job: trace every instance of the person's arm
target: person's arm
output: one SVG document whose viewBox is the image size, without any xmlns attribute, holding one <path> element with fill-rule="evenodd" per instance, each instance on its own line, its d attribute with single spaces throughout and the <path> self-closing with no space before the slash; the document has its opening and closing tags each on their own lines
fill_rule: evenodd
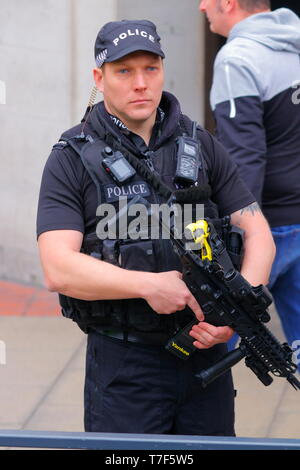
<svg viewBox="0 0 300 470">
<path fill-rule="evenodd" d="M 261 284 L 267 284 L 275 254 L 275 246 L 271 232 L 267 222 L 259 208 L 258 203 L 254 203 L 232 214 L 231 215 L 231 223 L 238 226 L 245 231 L 245 253 L 241 270 L 241 273 L 250 284 L 254 286 Z M 233 336 L 233 330 L 228 327 L 216 327 L 205 322 L 201 322 L 194 326 L 190 334 L 195 340 L 194 345 L 199 349 L 207 349 L 219 343 L 227 342 Z"/>
<path fill-rule="evenodd" d="M 200 307 L 182 279 L 181 273 L 175 271 L 156 273 L 126 270 L 79 252 L 82 241 L 82 233 L 74 230 L 55 230 L 42 233 L 38 239 L 39 251 L 46 284 L 49 290 L 61 293 L 65 295 L 84 300 L 104 300 L 138 298 L 144 298 L 157 313 L 168 314 L 184 309 L 187 305 L 193 310 L 199 321 L 203 319 L 203 314 Z"/>
<path fill-rule="evenodd" d="M 267 221 L 263 215 L 258 204 L 255 202 L 231 215 L 231 223 L 243 229 L 245 234 L 244 241 L 244 246 L 245 252 L 242 265 L 241 272 L 243 276 L 251 285 L 256 286 L 260 284 L 267 285 L 269 281 L 269 277 L 276 252 L 275 244 Z"/>
<path fill-rule="evenodd" d="M 233 158 L 238 167 L 240 175 L 254 196 L 257 202 L 261 204 L 265 173 L 267 148 L 264 124 L 264 105 L 261 98 L 261 87 L 259 73 L 250 62 L 241 57 L 230 57 L 225 60 L 217 61 L 214 71 L 214 77 L 211 95 L 211 103 L 216 123 L 216 136 Z"/>
</svg>

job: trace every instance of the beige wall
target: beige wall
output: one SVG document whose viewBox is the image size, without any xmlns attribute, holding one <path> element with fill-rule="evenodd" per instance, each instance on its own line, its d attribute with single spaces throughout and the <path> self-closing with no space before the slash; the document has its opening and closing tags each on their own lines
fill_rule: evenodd
<svg viewBox="0 0 300 470">
<path fill-rule="evenodd" d="M 2 278 L 40 284 L 42 280 L 35 239 L 35 225 L 37 201 L 42 169 L 52 147 L 64 130 L 70 127 L 80 119 L 92 85 L 90 70 L 93 64 L 93 53 L 89 43 L 93 44 L 100 24 L 115 17 L 115 1 L 78 0 L 0 0 L 0 79 L 6 83 L 6 105 L 0 106 L 0 127 L 1 131 L 0 148 L 1 165 L 0 178 L 0 193 L 1 197 L 0 216 L 0 277 Z"/>
<path fill-rule="evenodd" d="M 202 17 L 197 13 L 198 1 L 192 0 L 153 0 L 149 2 L 144 0 L 18 0 L 0 0 L 0 80 L 6 84 L 6 104 L 0 104 L 0 160 L 1 164 L 0 179 L 0 278 L 38 284 L 42 284 L 42 277 L 37 252 L 35 233 L 36 207 L 42 170 L 53 144 L 57 141 L 63 131 L 75 124 L 82 118 L 92 86 L 91 70 L 94 64 L 93 49 L 95 38 L 99 29 L 105 22 L 121 18 L 146 17 L 157 22 L 167 56 L 166 67 L 166 88 L 181 99 L 183 111 L 202 122 L 203 112 L 202 84 L 203 80 L 203 48 L 201 38 Z"/>
<path fill-rule="evenodd" d="M 198 10 L 199 0 L 150 0 L 152 2 L 132 0 L 118 0 L 117 15 L 119 19 L 145 18 L 154 22 L 157 26 L 162 42 L 163 49 L 166 55 L 165 65 L 166 75 L 166 89 L 178 97 L 182 105 L 182 111 L 202 123 L 204 118 L 203 84 L 204 80 L 204 15 L 200 14 Z"/>
</svg>

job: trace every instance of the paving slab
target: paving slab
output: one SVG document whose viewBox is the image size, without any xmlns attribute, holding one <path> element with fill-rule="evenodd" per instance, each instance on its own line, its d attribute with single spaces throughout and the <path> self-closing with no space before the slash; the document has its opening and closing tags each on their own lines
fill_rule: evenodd
<svg viewBox="0 0 300 470">
<path fill-rule="evenodd" d="M 57 386 L 63 387 L 64 405 L 68 403 L 70 396 L 73 403 L 75 395 L 79 410 L 82 406 L 82 388 L 84 372 L 84 353 L 86 337 L 72 322 L 60 317 L 15 317 L 9 316 L 0 318 L 0 335 L 6 346 L 6 364 L 0 366 L 1 383 L 0 392 L 0 428 L 4 429 L 8 424 L 10 429 L 18 423 L 18 429 L 27 429 L 34 418 L 36 424 L 36 414 L 40 413 Z M 61 409 L 49 420 L 49 425 L 52 429 L 61 417 Z M 81 371 L 74 361 L 79 353 L 82 358 L 82 366 Z M 48 430 L 47 424 L 44 420 L 40 429 Z M 82 424 L 78 424 L 76 430 L 82 430 Z M 59 398 L 57 405 L 61 405 L 63 399 Z M 78 384 L 77 376 L 81 385 Z"/>
<path fill-rule="evenodd" d="M 0 344 L 5 346 L 6 363 L 2 365 L 0 352 L 0 429 L 83 432 L 83 393 L 84 381 L 86 336 L 73 322 L 62 317 L 57 302 L 57 296 L 43 289 L 17 285 L 15 292 L 12 284 L 5 282 L 0 285 Z M 276 378 L 270 386 L 265 387 L 241 361 L 233 370 L 235 386 L 237 390 L 236 405 L 236 433 L 240 437 L 300 439 L 300 391 L 296 391 L 284 379 Z M 284 341 L 277 314 L 273 311 L 273 317 L 269 327 L 280 340 Z"/>
</svg>

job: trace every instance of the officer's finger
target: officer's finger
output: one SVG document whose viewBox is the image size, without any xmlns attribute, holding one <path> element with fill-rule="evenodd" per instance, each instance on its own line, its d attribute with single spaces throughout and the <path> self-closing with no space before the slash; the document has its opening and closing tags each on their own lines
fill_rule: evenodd
<svg viewBox="0 0 300 470">
<path fill-rule="evenodd" d="M 215 336 L 213 335 L 209 332 L 200 328 L 195 328 L 195 326 L 194 325 L 191 331 L 190 330 L 190 335 L 199 341 L 206 343 L 209 343 L 215 339 Z"/>
<path fill-rule="evenodd" d="M 205 332 L 214 337 L 217 336 L 219 328 L 211 324 L 206 322 L 202 322 L 202 323 L 193 327 L 193 330 L 197 333 Z"/>
<path fill-rule="evenodd" d="M 208 335 L 209 335 L 213 338 L 218 342 L 226 342 L 229 340 L 233 333 L 233 331 L 230 327 L 226 326 L 223 327 L 219 326 L 218 327 L 205 322 L 203 322 L 193 326 L 193 331 L 197 334 L 203 335 L 205 332 L 205 337 L 208 338 L 207 334 Z"/>
<path fill-rule="evenodd" d="M 191 294 L 189 301 L 187 302 L 187 306 L 193 311 L 196 317 L 199 321 L 200 322 L 204 320 L 204 314 L 200 306 L 194 296 Z"/>
<path fill-rule="evenodd" d="M 192 344 L 198 349 L 208 349 L 221 341 L 218 340 L 208 332 L 200 328 L 196 329 L 193 328 L 190 332 L 190 336 L 192 336 L 196 341 Z"/>
<path fill-rule="evenodd" d="M 195 341 L 193 344 L 199 349 L 203 349 L 210 348 L 213 344 L 214 346 L 214 341 L 212 337 L 210 335 L 202 334 L 201 335 L 196 333 L 194 332 L 196 331 L 191 330 L 189 335 L 193 337 Z"/>
</svg>

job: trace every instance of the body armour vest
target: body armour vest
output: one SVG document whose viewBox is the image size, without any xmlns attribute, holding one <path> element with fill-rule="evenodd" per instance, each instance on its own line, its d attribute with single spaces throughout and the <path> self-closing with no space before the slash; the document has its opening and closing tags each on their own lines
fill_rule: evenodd
<svg viewBox="0 0 300 470">
<path fill-rule="evenodd" d="M 117 184 L 105 170 L 102 165 L 104 149 L 120 150 L 125 157 L 129 157 L 128 151 L 103 128 L 99 129 L 97 121 L 97 133 L 94 126 L 87 126 L 89 134 L 75 136 L 71 132 L 63 134 L 59 145 L 63 148 L 70 145 L 81 160 L 96 186 L 98 197 L 97 222 L 94 232 L 84 235 L 81 252 L 125 269 L 150 272 L 159 272 L 175 270 L 182 271 L 180 261 L 172 246 L 170 238 L 153 236 L 152 217 L 143 218 L 143 229 L 137 222 L 138 218 L 132 221 L 133 228 L 139 226 L 140 231 L 136 238 L 132 236 L 129 238 L 120 233 L 118 226 L 114 236 L 105 238 L 105 230 L 112 226 L 112 221 L 120 220 L 119 214 L 127 210 L 135 200 L 140 204 L 155 206 L 159 211 L 161 206 L 166 207 L 166 200 L 144 176 L 139 172 L 128 182 L 122 185 Z M 75 321 L 86 334 L 90 328 L 105 327 L 114 327 L 124 331 L 172 333 L 176 328 L 183 327 L 195 317 L 189 308 L 171 315 L 158 315 L 144 299 L 85 301 L 58 294 L 63 315 Z M 158 150 L 144 154 L 138 154 L 134 156 L 141 160 L 145 168 L 150 169 L 171 192 L 177 189 L 173 182 L 177 163 L 177 149 L 176 138 L 184 133 L 188 134 L 192 124 L 188 118 L 183 117 L 177 134 Z M 198 201 L 204 211 L 206 217 L 216 219 L 218 215 L 215 204 L 206 196 Z M 203 155 L 201 158 L 200 170 L 198 174 L 197 188 L 208 187 L 209 180 Z M 196 204 L 188 204 L 191 217 L 195 217 Z M 126 214 L 126 230 L 130 225 Z M 109 212 L 105 211 L 109 204 Z"/>
</svg>

